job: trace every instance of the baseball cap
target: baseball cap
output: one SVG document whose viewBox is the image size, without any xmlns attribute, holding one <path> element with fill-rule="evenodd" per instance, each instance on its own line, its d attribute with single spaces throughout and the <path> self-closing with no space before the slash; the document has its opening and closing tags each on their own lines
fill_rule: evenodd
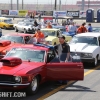
<svg viewBox="0 0 100 100">
<path fill-rule="evenodd" d="M 65 36 L 61 35 L 63 36 L 59 36 L 59 38 L 61 38 L 65 40 Z"/>
</svg>

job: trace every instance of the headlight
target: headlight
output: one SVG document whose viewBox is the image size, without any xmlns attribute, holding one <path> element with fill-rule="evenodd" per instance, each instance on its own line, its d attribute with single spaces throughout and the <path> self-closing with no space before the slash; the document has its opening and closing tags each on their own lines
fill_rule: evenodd
<svg viewBox="0 0 100 100">
<path fill-rule="evenodd" d="M 15 82 L 20 83 L 21 81 L 21 77 L 19 76 L 15 76 Z"/>
<path fill-rule="evenodd" d="M 82 57 L 92 57 L 92 54 L 90 53 L 84 53 L 83 52 Z"/>
</svg>

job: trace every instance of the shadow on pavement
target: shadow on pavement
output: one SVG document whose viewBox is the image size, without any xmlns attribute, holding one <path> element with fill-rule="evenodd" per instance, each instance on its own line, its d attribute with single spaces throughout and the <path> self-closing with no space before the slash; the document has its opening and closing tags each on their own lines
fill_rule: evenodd
<svg viewBox="0 0 100 100">
<path fill-rule="evenodd" d="M 88 63 L 84 64 L 84 69 L 89 69 L 90 70 L 95 68 L 99 66 L 100 66 L 100 61 L 97 66 L 93 66 L 92 64 Z M 98 69 L 95 70 L 100 70 L 100 68 Z"/>
<path fill-rule="evenodd" d="M 68 87 L 68 90 L 67 88 L 60 90 L 62 91 L 75 92 L 97 92 L 95 91 L 90 89 L 90 88 L 78 85 L 72 85 Z"/>
</svg>

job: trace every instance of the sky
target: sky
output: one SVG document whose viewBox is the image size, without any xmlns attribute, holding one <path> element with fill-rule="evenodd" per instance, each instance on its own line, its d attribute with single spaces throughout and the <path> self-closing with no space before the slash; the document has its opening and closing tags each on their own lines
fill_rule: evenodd
<svg viewBox="0 0 100 100">
<path fill-rule="evenodd" d="M 43 4 L 46 3 L 47 4 L 51 4 L 52 3 L 53 5 L 55 0 L 24 0 L 24 3 L 30 4 L 35 3 L 39 2 L 37 3 L 41 4 L 39 3 Z M 63 4 L 67 3 L 65 4 L 75 4 L 77 0 L 61 0 L 61 3 Z M 10 3 L 11 0 L 0 0 L 0 3 Z M 16 4 L 17 0 L 12 0 L 14 4 L 15 2 Z M 20 4 L 22 0 L 19 0 L 19 2 Z M 59 0 L 56 1 L 59 3 Z"/>
</svg>

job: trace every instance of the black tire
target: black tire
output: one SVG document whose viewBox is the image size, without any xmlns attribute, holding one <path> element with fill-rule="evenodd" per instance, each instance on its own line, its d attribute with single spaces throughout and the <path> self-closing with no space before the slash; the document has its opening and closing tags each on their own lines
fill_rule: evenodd
<svg viewBox="0 0 100 100">
<path fill-rule="evenodd" d="M 24 33 L 27 33 L 26 29 L 24 29 Z"/>
<path fill-rule="evenodd" d="M 36 94 L 38 90 L 39 87 L 39 78 L 37 76 L 32 79 L 32 81 L 29 86 L 27 87 L 27 93 L 28 95 L 33 95 L 33 94 Z M 33 83 L 36 82 L 36 83 Z M 34 85 L 33 84 L 34 84 Z M 34 86 L 34 87 L 33 86 Z"/>
<path fill-rule="evenodd" d="M 15 32 L 18 32 L 18 30 L 16 26 L 15 28 Z"/>
<path fill-rule="evenodd" d="M 98 64 L 98 55 L 97 55 L 94 62 L 92 64 L 93 67 L 96 67 Z"/>
<path fill-rule="evenodd" d="M 57 45 L 55 41 L 54 44 L 55 45 Z"/>
<path fill-rule="evenodd" d="M 4 27 L 5 31 L 7 28 L 5 25 Z"/>
</svg>

